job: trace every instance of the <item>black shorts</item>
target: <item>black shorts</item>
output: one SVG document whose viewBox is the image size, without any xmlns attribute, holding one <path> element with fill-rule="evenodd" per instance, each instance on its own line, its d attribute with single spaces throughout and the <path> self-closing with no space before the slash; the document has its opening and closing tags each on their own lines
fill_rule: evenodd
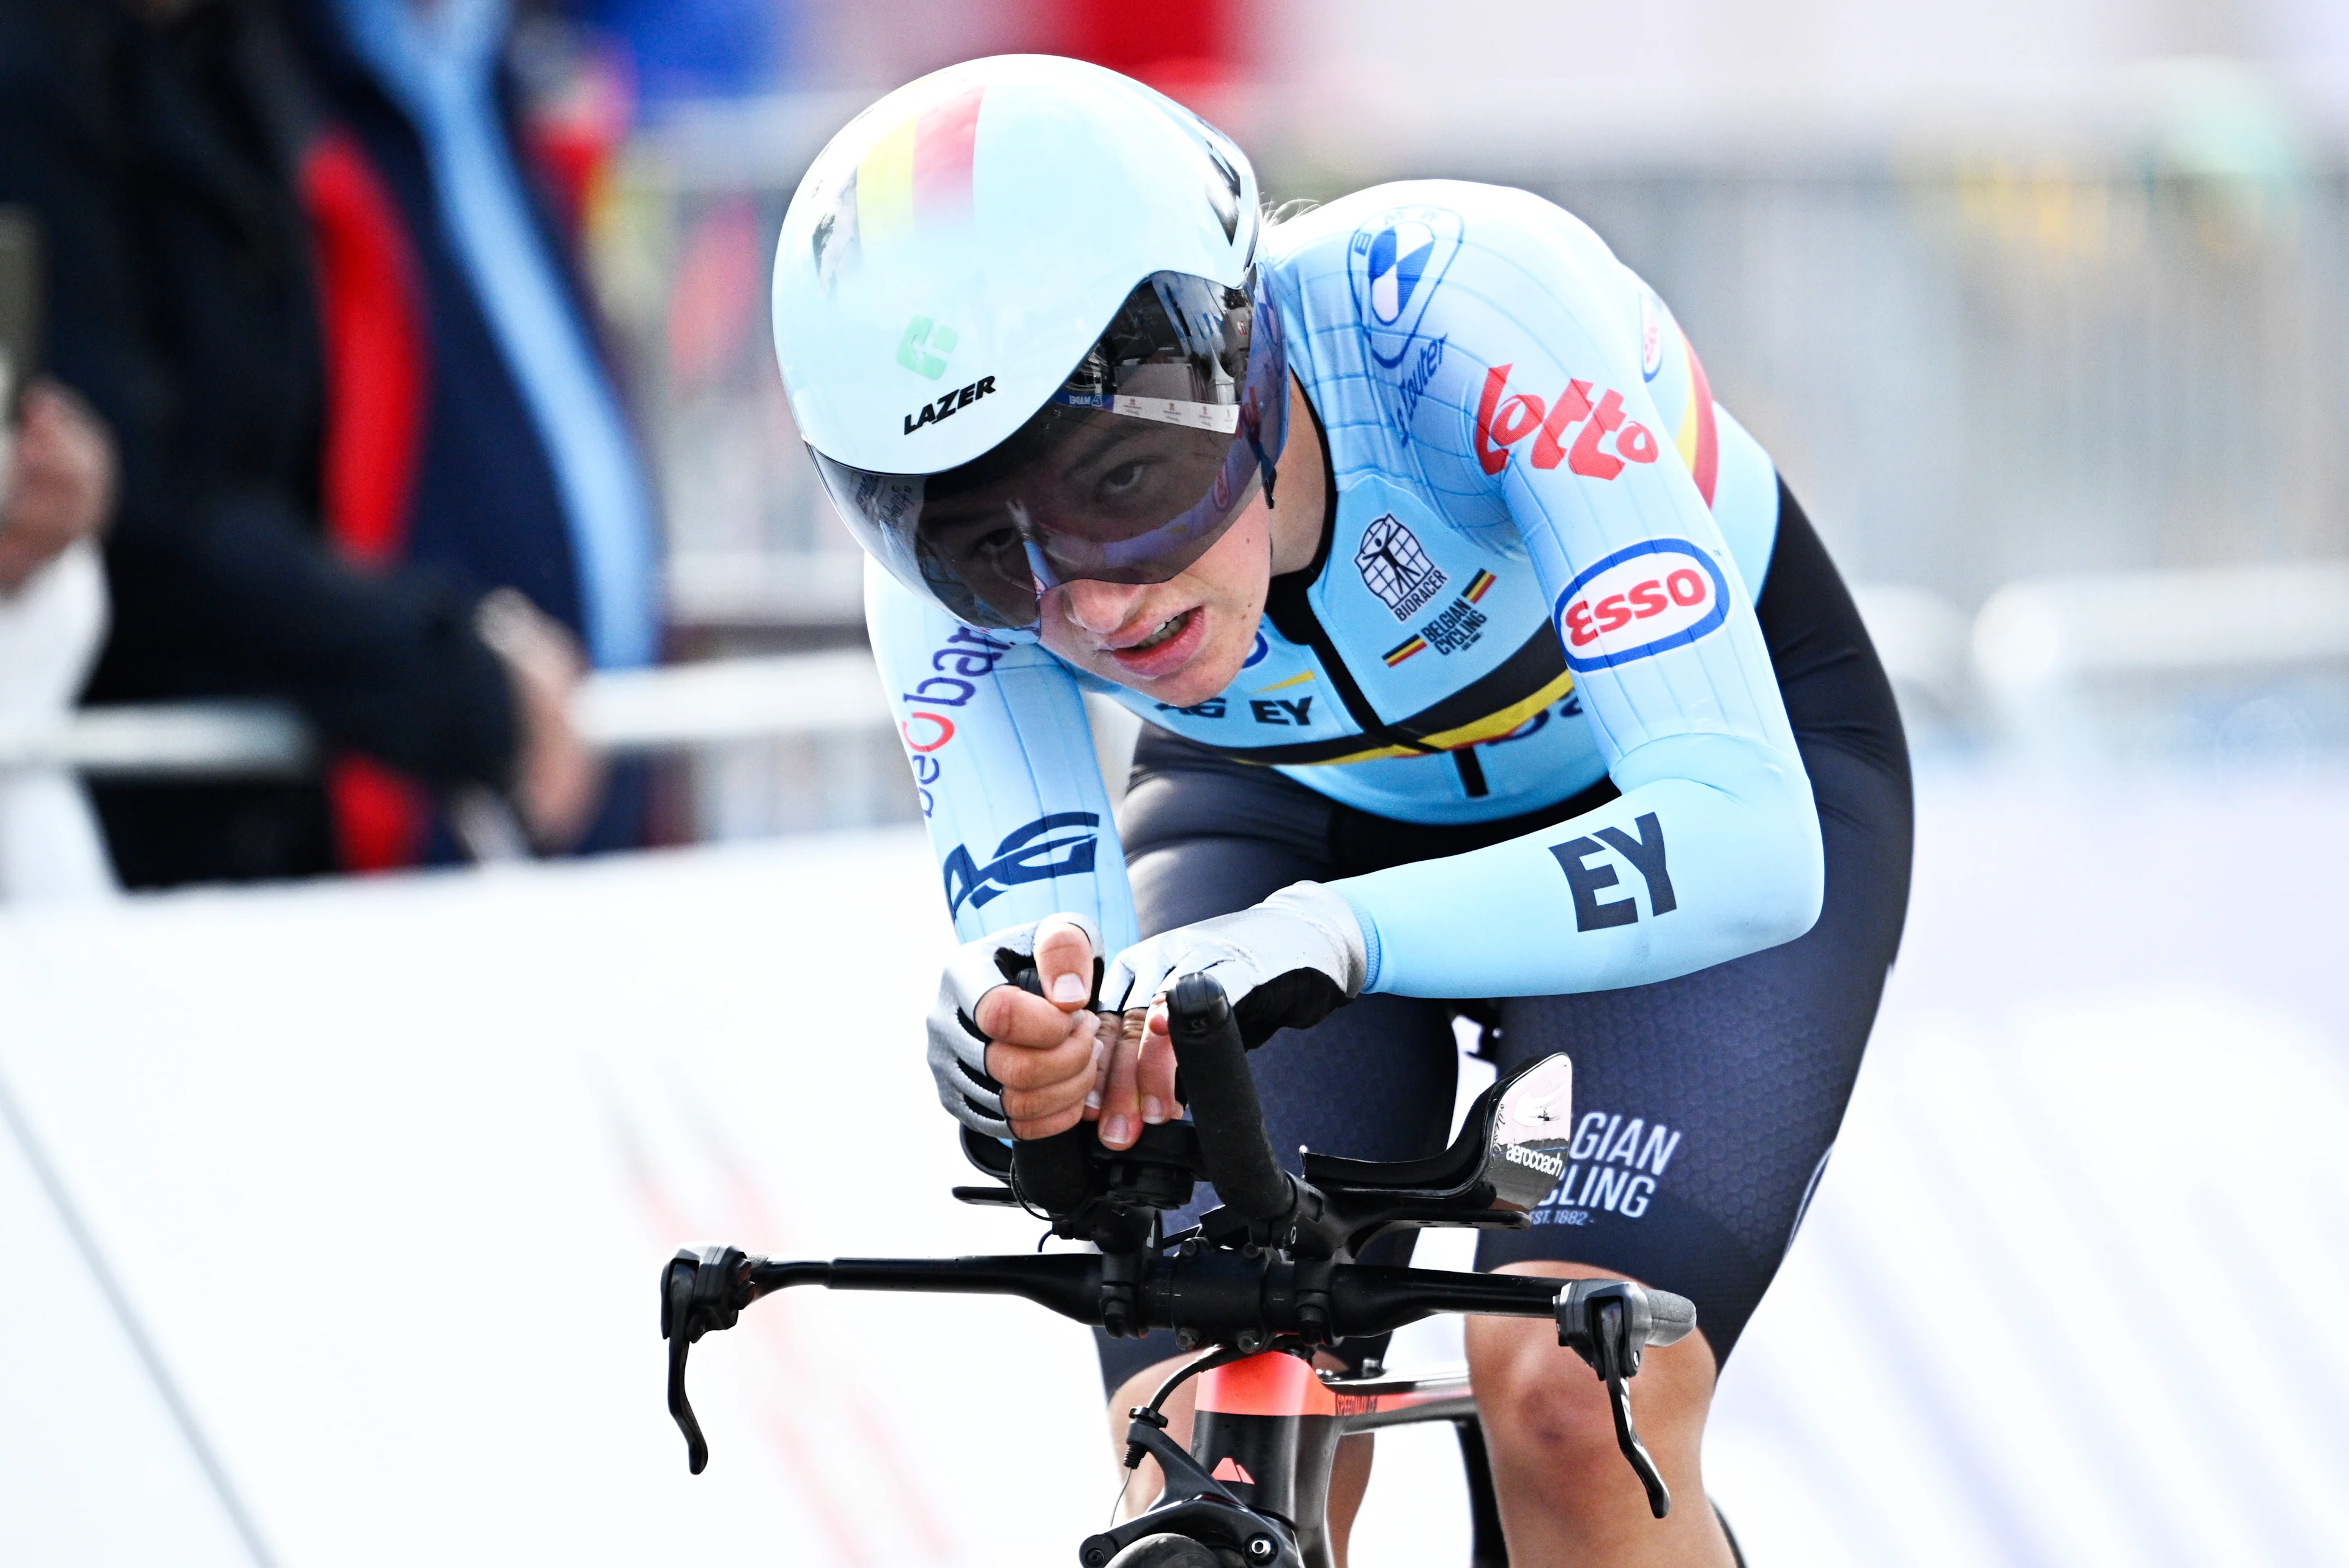
<svg viewBox="0 0 2349 1568">
<path fill-rule="evenodd" d="M 1572 1056 L 1578 1135 L 1566 1177 L 1530 1230 L 1482 1235 L 1477 1268 L 1537 1259 L 1578 1262 L 1634 1277 L 1692 1298 L 1712 1349 L 1724 1362 L 1777 1268 L 1835 1141 L 1903 925 L 1909 877 L 1912 803 L 1905 739 L 1890 690 L 1848 594 L 1804 514 L 1782 483 L 1780 522 L 1757 615 L 1815 795 L 1825 843 L 1825 902 L 1818 923 L 1799 940 L 1682 977 L 1637 988 L 1471 1003 L 1373 994 L 1307 1030 L 1280 1032 L 1251 1056 L 1273 1143 L 1295 1168 L 1299 1146 L 1365 1159 L 1415 1158 L 1444 1146 L 1456 1087 L 1454 1017 L 1465 1012 L 1487 1027 L 1485 1050 L 1504 1069 L 1560 1050 Z M 1383 819 L 1333 802 L 1268 769 L 1230 761 L 1159 730 L 1144 728 L 1119 820 L 1143 935 L 1233 911 L 1299 879 L 1323 881 L 1482 847 L 1576 815 L 1617 794 L 1606 781 L 1547 810 L 1490 824 L 1434 826 Z M 1178 1350 L 1169 1334 L 1098 1341 L 1108 1388 Z"/>
</svg>

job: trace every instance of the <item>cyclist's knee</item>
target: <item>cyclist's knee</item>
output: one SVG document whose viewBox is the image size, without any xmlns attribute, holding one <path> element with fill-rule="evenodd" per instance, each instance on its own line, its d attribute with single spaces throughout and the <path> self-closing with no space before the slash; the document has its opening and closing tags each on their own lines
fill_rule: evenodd
<svg viewBox="0 0 2349 1568">
<path fill-rule="evenodd" d="M 1618 1444 L 1605 1386 L 1580 1358 L 1557 1345 L 1553 1326 L 1534 1321 L 1477 1318 L 1467 1324 L 1469 1359 L 1488 1447 L 1499 1470 L 1559 1478 L 1586 1472 L 1610 1481 L 1628 1475 Z M 1634 1415 L 1643 1439 L 1662 1463 L 1696 1453 L 1709 1407 L 1713 1378 L 1711 1352 L 1697 1334 L 1674 1346 L 1648 1352 L 1643 1370 L 1632 1384 Z M 1588 1275 L 1601 1271 L 1573 1268 L 1573 1274 Z M 1553 1265 L 1538 1272 L 1568 1272 Z"/>
<path fill-rule="evenodd" d="M 1604 1388 L 1579 1361 L 1568 1355 L 1566 1366 L 1556 1364 L 1557 1349 L 1520 1332 L 1506 1332 L 1508 1345 L 1492 1343 L 1504 1336 L 1484 1333 L 1472 1346 L 1472 1372 L 1477 1390 L 1479 1413 L 1495 1462 L 1506 1470 L 1529 1466 L 1552 1476 L 1621 1467 Z"/>
</svg>

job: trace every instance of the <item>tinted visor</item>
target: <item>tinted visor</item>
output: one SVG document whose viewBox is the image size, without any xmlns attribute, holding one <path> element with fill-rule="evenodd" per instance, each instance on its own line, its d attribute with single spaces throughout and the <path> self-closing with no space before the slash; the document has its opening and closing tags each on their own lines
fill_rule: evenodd
<svg viewBox="0 0 2349 1568">
<path fill-rule="evenodd" d="M 826 487 L 849 526 L 892 573 L 971 625 L 1001 628 L 1035 626 L 1044 592 L 1078 578 L 1134 585 L 1166 581 L 1192 564 L 1225 533 L 1272 472 L 1286 440 L 1287 370 L 1276 312 L 1251 288 L 1235 289 L 1188 275 L 1157 273 L 1136 286 L 1092 348 L 1043 407 L 1008 440 L 973 462 L 935 475 L 868 472 L 813 453 Z"/>
</svg>

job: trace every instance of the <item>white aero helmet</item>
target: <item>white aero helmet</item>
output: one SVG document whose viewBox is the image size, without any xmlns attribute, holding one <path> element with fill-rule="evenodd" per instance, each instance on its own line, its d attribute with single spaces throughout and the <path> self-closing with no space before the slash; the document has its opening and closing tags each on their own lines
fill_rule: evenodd
<svg viewBox="0 0 2349 1568">
<path fill-rule="evenodd" d="M 1034 626 L 1042 593 L 1072 578 L 1142 584 L 1172 578 L 1218 539 L 1272 472 L 1286 437 L 1287 372 L 1276 313 L 1256 286 L 1258 190 L 1249 162 L 1226 137 L 1174 101 L 1118 73 L 1062 57 L 1006 55 L 949 67 L 891 92 L 835 135 L 802 181 L 781 225 L 771 298 L 778 359 L 792 410 L 834 504 L 864 545 L 896 576 L 969 624 L 997 628 Z"/>
</svg>

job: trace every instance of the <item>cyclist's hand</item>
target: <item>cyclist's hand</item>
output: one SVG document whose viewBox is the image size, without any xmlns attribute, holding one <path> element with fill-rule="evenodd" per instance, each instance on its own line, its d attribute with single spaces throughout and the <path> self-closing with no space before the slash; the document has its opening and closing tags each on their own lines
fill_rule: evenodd
<svg viewBox="0 0 2349 1568">
<path fill-rule="evenodd" d="M 1239 1021 L 1243 1039 L 1251 1049 L 1281 1027 L 1307 1027 L 1359 993 L 1367 975 L 1366 946 L 1358 920 L 1343 897 L 1318 883 L 1302 882 L 1282 889 L 1250 909 L 1169 930 L 1126 949 L 1106 968 L 1101 992 L 1104 1013 L 1116 1009 L 1123 1019 L 1102 1103 L 1102 1142 L 1112 1148 L 1128 1147 L 1143 1124 L 1179 1113 L 1173 1097 L 1174 1063 L 1167 1033 L 1165 995 L 1185 974 L 1211 973 L 1221 982 Z"/>
<path fill-rule="evenodd" d="M 948 961 L 928 1023 L 928 1058 L 943 1105 L 964 1124 L 989 1136 L 1037 1138 L 1061 1132 L 1093 1113 L 1104 1049 L 1097 1046 L 1098 1018 L 1088 1009 L 1099 968 L 1097 933 L 1081 916 L 1061 915 L 1000 931 L 965 945 Z M 1041 998 L 1021 990 L 1011 981 L 1032 963 L 1045 993 Z"/>
</svg>

